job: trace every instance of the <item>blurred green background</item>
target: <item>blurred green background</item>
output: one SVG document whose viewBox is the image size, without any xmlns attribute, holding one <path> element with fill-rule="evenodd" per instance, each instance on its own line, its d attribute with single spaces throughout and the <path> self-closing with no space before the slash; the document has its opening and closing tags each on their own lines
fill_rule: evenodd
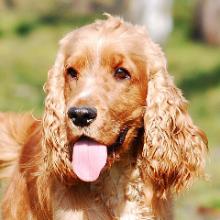
<svg viewBox="0 0 220 220">
<path fill-rule="evenodd" d="M 58 46 L 58 40 L 74 28 L 78 27 L 102 17 L 102 11 L 109 11 L 118 14 L 117 5 L 120 1 L 115 0 L 97 1 L 93 1 L 92 8 L 87 8 L 86 1 L 50 0 L 39 1 L 29 0 L 5 0 L 0 2 L 0 110 L 21 112 L 26 111 L 32 111 L 37 115 L 41 115 L 43 110 L 44 98 L 44 94 L 42 88 L 45 81 L 48 69 L 52 66 Z M 165 52 L 168 60 L 169 70 L 174 77 L 177 84 L 183 91 L 185 96 L 190 102 L 190 111 L 194 121 L 208 134 L 210 151 L 208 160 L 207 171 L 210 175 L 210 182 L 198 181 L 189 191 L 182 194 L 176 199 L 175 205 L 175 219 L 180 220 L 190 219 L 195 220 L 216 219 L 220 219 L 220 173 L 219 169 L 220 165 L 220 47 L 207 44 L 200 40 L 193 38 L 195 11 L 195 1 L 191 0 L 175 0 L 173 8 L 174 29 L 164 47 Z M 119 7 L 126 7 L 126 0 Z"/>
</svg>

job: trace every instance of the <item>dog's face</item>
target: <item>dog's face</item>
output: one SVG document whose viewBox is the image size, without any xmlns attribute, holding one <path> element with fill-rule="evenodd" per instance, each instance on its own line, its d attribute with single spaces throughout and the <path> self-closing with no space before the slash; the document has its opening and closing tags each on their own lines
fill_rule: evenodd
<svg viewBox="0 0 220 220">
<path fill-rule="evenodd" d="M 143 115 L 146 101 L 147 85 L 146 63 L 143 62 L 142 55 L 141 43 L 135 39 L 124 35 L 115 36 L 110 33 L 104 33 L 102 29 L 94 29 L 94 27 L 87 27 L 72 35 L 68 49 L 68 55 L 65 61 L 65 85 L 66 119 L 68 130 L 68 140 L 70 145 L 71 158 L 74 172 L 83 180 L 88 181 L 94 181 L 98 176 L 104 166 L 110 166 L 116 158 L 120 157 L 120 154 L 129 149 L 133 140 L 137 136 L 137 132 L 139 128 L 143 127 Z"/>
<path fill-rule="evenodd" d="M 120 19 L 109 16 L 106 21 L 99 21 L 71 32 L 60 41 L 60 46 L 54 66 L 49 72 L 45 90 L 47 94 L 45 104 L 45 110 L 43 122 L 43 150 L 47 163 L 47 171 L 54 173 L 63 181 L 72 184 L 77 177 L 84 181 L 95 181 L 102 172 L 103 168 L 109 167 L 126 152 L 130 153 L 129 149 L 140 148 L 136 153 L 139 166 L 144 179 L 151 179 L 160 191 L 170 189 L 179 190 L 190 183 L 194 176 L 200 176 L 203 171 L 207 146 L 207 140 L 205 135 L 198 127 L 194 125 L 187 111 L 187 102 L 180 91 L 175 85 L 167 70 L 165 56 L 159 47 L 151 41 L 146 32 L 142 27 L 132 25 Z M 134 145 L 132 143 L 138 135 L 142 136 L 144 144 Z"/>
</svg>

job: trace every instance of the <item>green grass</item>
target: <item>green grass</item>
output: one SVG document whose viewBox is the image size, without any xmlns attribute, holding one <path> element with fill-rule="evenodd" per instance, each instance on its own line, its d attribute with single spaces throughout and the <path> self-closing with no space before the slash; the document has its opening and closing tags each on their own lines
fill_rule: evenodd
<svg viewBox="0 0 220 220">
<path fill-rule="evenodd" d="M 33 16 L 33 18 L 26 16 L 17 14 L 18 18 L 13 14 L 9 13 L 9 22 L 7 20 L 4 12 L 0 17 L 0 30 L 2 26 L 2 34 L 0 55 L 3 59 L 0 60 L 0 81 L 3 82 L 0 88 L 0 109 L 3 111 L 21 111 L 32 110 L 38 115 L 42 112 L 44 96 L 42 88 L 47 76 L 47 72 L 53 64 L 57 49 L 59 39 L 63 37 L 68 32 L 77 27 L 90 22 L 101 16 L 97 14 L 85 16 L 74 16 L 71 18 L 65 18 L 65 22 L 61 20 L 54 19 L 54 22 L 44 16 L 39 17 Z M 4 24 L 8 22 L 10 26 Z"/>
<path fill-rule="evenodd" d="M 169 69 L 170 71 L 175 77 L 176 82 L 183 91 L 190 103 L 190 111 L 194 120 L 208 135 L 210 147 L 219 147 L 220 143 L 220 138 L 219 134 L 220 128 L 220 101 L 219 97 L 220 91 L 220 47 L 212 46 L 198 40 L 192 39 L 194 22 L 193 11 L 195 10 L 193 6 L 196 1 L 183 0 L 175 1 L 174 8 L 174 22 L 175 28 L 165 48 L 166 54 L 168 59 Z"/>
</svg>

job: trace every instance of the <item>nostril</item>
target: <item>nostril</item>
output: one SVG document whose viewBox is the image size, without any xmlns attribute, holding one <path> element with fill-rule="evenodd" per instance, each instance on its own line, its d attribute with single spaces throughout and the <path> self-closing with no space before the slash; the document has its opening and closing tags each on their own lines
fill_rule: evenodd
<svg viewBox="0 0 220 220">
<path fill-rule="evenodd" d="M 97 116 L 97 110 L 94 108 L 89 108 L 88 110 L 87 117 L 91 119 L 95 119 Z"/>
<path fill-rule="evenodd" d="M 68 117 L 71 119 L 73 119 L 77 117 L 77 108 L 73 107 L 69 109 L 67 113 Z"/>
<path fill-rule="evenodd" d="M 97 116 L 97 112 L 96 108 L 91 107 L 87 107 L 83 106 L 84 107 L 73 107 L 69 109 L 67 113 L 69 118 L 70 118 L 75 125 L 80 126 L 86 126 L 90 124 L 90 123 L 94 121 L 94 120 Z"/>
</svg>

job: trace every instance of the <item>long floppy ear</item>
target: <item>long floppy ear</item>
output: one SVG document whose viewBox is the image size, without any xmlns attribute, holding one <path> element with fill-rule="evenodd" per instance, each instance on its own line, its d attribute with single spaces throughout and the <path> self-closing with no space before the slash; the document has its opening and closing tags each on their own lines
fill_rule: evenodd
<svg viewBox="0 0 220 220">
<path fill-rule="evenodd" d="M 63 43 L 65 38 L 60 42 L 60 50 L 59 50 L 53 67 L 48 73 L 48 79 L 44 87 L 45 93 L 46 91 L 45 110 L 43 120 L 43 141 L 42 141 L 45 158 L 47 165 L 47 169 L 52 170 L 61 178 L 63 173 L 63 177 L 68 176 L 67 174 L 71 173 L 71 169 L 67 162 L 69 161 L 67 150 L 68 150 L 67 136 L 65 122 L 65 114 L 66 110 L 64 92 L 65 80 L 64 73 L 65 63 L 64 65 L 65 60 Z"/>
<path fill-rule="evenodd" d="M 207 151 L 207 139 L 205 135 L 198 127 L 194 125 L 187 109 L 188 108 L 188 104 L 181 92 L 175 85 L 170 75 L 168 74 L 166 66 L 166 59 L 158 46 L 151 42 L 150 43 L 151 49 L 148 50 L 147 60 L 148 68 L 148 93 L 146 103 L 146 111 L 144 116 L 145 132 L 145 141 L 143 151 L 143 156 L 145 162 L 143 166 L 144 172 L 153 182 L 159 191 L 164 192 L 168 190 L 177 192 L 181 189 L 189 186 L 194 177 L 198 177 L 203 175 L 205 163 L 205 158 Z"/>
</svg>

